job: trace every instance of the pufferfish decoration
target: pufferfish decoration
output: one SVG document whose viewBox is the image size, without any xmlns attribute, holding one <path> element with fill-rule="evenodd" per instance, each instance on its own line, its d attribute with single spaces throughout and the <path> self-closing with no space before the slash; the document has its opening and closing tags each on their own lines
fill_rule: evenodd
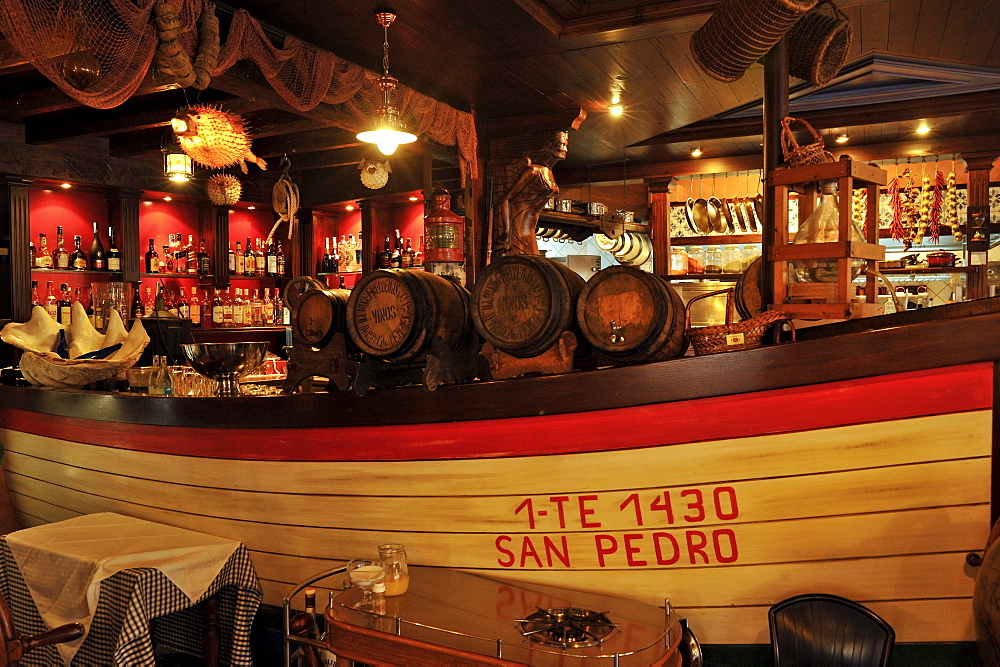
<svg viewBox="0 0 1000 667">
<path fill-rule="evenodd" d="M 380 161 L 370 161 L 363 158 L 359 164 L 359 168 L 361 172 L 360 177 L 362 184 L 369 189 L 378 189 L 384 187 L 388 180 L 391 169 L 388 160 Z"/>
<path fill-rule="evenodd" d="M 251 152 L 251 139 L 245 127 L 244 120 L 238 115 L 225 112 L 218 108 L 211 106 L 196 105 L 182 108 L 171 121 L 171 125 L 181 149 L 194 161 L 209 168 L 220 169 L 238 164 L 243 174 L 247 174 L 246 161 L 254 162 L 264 171 L 267 167 L 266 162 Z"/>
<path fill-rule="evenodd" d="M 206 191 L 209 198 L 212 203 L 219 206 L 230 206 L 236 204 L 240 199 L 242 191 L 242 185 L 236 177 L 229 174 L 217 174 L 210 177 L 206 183 Z"/>
</svg>

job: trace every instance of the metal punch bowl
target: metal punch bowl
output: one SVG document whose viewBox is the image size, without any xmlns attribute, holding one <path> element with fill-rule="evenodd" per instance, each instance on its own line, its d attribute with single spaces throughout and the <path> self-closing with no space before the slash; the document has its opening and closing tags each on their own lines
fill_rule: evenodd
<svg viewBox="0 0 1000 667">
<path fill-rule="evenodd" d="M 256 369 L 264 360 L 269 345 L 265 342 L 236 342 L 234 343 L 208 343 L 182 344 L 181 349 L 189 364 L 200 374 L 217 382 L 217 392 L 219 396 L 243 396 L 238 379 L 241 374 Z"/>
</svg>

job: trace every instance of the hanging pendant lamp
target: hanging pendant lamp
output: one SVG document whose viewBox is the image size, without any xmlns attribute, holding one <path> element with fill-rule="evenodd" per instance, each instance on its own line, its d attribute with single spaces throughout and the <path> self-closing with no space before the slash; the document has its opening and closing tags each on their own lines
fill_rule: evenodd
<svg viewBox="0 0 1000 667">
<path fill-rule="evenodd" d="M 383 75 L 377 78 L 377 82 L 382 92 L 382 104 L 377 108 L 371 129 L 356 134 L 360 141 L 376 144 L 383 155 L 392 155 L 398 145 L 416 141 L 417 136 L 407 131 L 399 116 L 399 110 L 392 104 L 392 94 L 398 83 L 396 79 L 389 74 L 387 30 L 397 15 L 388 11 L 376 12 L 376 18 L 384 30 L 383 57 Z"/>
</svg>

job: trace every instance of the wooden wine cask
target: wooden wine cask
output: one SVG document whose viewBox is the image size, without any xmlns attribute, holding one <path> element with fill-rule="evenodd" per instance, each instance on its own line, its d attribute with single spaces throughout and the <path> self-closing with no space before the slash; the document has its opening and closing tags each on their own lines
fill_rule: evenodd
<svg viewBox="0 0 1000 667">
<path fill-rule="evenodd" d="M 510 255 L 492 263 L 483 270 L 472 291 L 472 318 L 479 333 L 495 347 L 511 355 L 526 358 L 540 355 L 556 343 L 562 333 L 567 330 L 577 332 L 575 309 L 576 300 L 585 283 L 581 277 L 563 264 L 537 255 Z"/>
<path fill-rule="evenodd" d="M 292 324 L 294 333 L 297 338 L 314 347 L 320 348 L 326 345 L 336 332 L 345 332 L 347 307 L 350 291 L 345 289 L 315 289 L 304 292 L 297 299 L 293 308 Z"/>
<path fill-rule="evenodd" d="M 661 361 L 682 355 L 686 349 L 684 305 L 680 297 L 667 281 L 655 275 L 630 266 L 612 266 L 598 272 L 586 283 L 577 300 L 577 316 L 582 334 L 595 348 L 613 362 L 626 364 L 648 361 Z"/>
<path fill-rule="evenodd" d="M 763 313 L 766 309 L 762 301 L 760 286 L 762 258 L 758 257 L 751 263 L 738 280 L 735 287 L 734 301 L 737 312 L 744 319 L 749 319 Z"/>
<path fill-rule="evenodd" d="M 440 336 L 449 348 L 456 350 L 469 343 L 474 333 L 470 318 L 470 297 L 468 291 L 455 281 L 425 271 L 402 269 L 380 269 L 362 278 L 351 291 L 347 306 L 347 329 L 350 337 L 362 352 L 394 362 L 407 362 L 417 360 L 427 353 L 435 336 Z"/>
</svg>

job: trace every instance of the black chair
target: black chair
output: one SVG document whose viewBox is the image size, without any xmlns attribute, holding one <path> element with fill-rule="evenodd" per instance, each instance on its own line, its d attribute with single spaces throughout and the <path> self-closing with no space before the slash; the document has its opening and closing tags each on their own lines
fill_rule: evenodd
<svg viewBox="0 0 1000 667">
<path fill-rule="evenodd" d="M 682 628 L 682 638 L 680 648 L 680 652 L 682 660 L 682 667 L 703 667 L 704 663 L 701 647 L 693 631 L 690 627 L 687 618 L 680 620 Z"/>
<path fill-rule="evenodd" d="M 883 667 L 888 665 L 895 635 L 891 626 L 880 617 L 860 604 L 838 596 L 823 594 L 807 594 L 790 598 L 777 603 L 769 609 L 769 620 L 771 641 L 776 667 Z"/>
</svg>

